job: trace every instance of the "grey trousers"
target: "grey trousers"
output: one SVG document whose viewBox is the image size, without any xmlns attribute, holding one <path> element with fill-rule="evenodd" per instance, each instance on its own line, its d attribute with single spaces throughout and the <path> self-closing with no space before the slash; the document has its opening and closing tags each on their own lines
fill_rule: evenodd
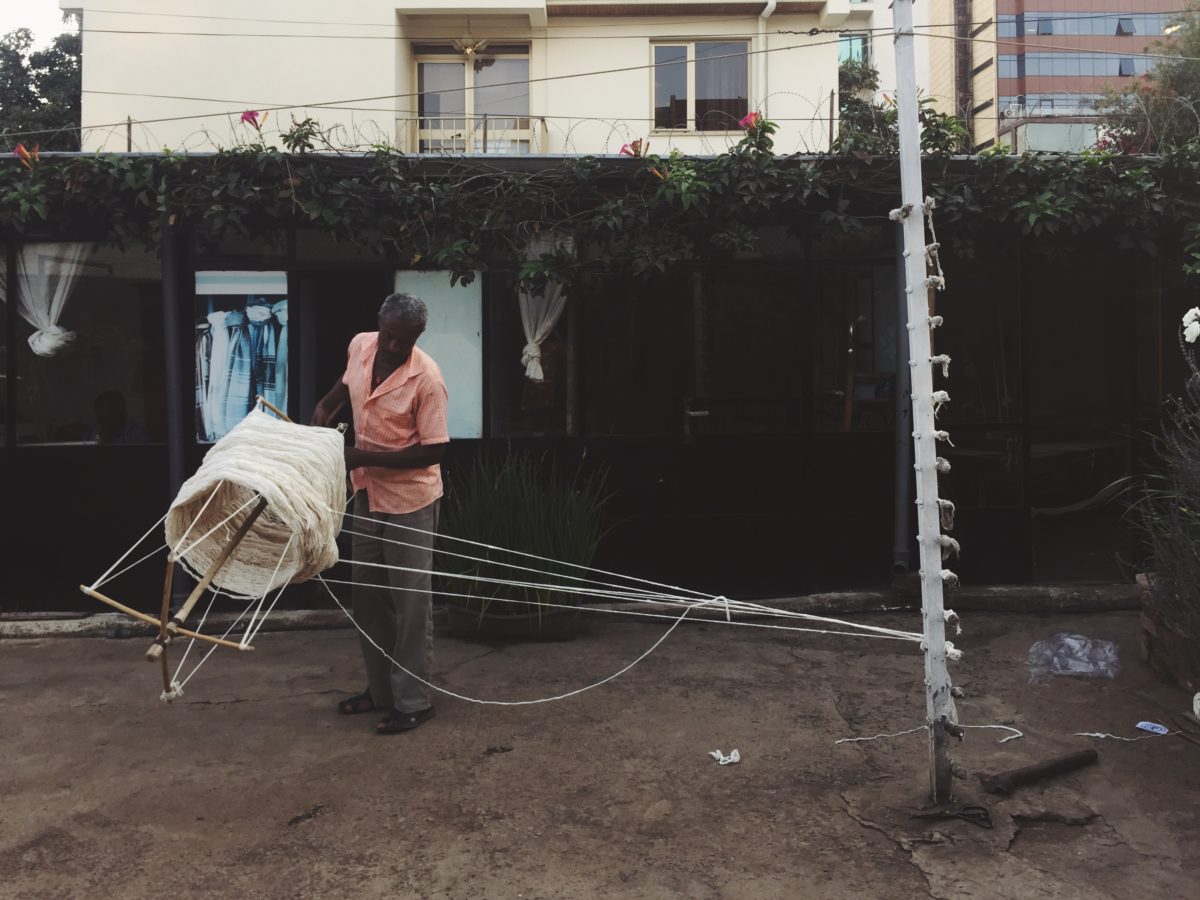
<svg viewBox="0 0 1200 900">
<path fill-rule="evenodd" d="M 433 637 L 431 581 L 434 535 L 437 529 L 440 500 L 410 514 L 370 513 L 366 491 L 360 491 L 354 498 L 354 514 L 365 518 L 354 519 L 353 556 L 355 562 L 379 563 L 421 571 L 403 571 L 355 565 L 352 597 L 353 615 L 364 632 L 413 674 L 426 681 L 431 681 Z M 377 707 L 393 707 L 408 714 L 431 707 L 431 689 L 395 665 L 360 635 L 371 700 Z M 423 532 L 393 527 L 389 524 L 408 525 Z M 386 541 L 398 541 L 416 546 L 404 546 Z"/>
</svg>

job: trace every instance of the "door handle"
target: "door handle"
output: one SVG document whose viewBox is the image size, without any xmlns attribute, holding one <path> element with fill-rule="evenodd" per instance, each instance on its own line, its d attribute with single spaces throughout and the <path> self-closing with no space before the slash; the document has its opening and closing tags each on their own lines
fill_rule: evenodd
<svg viewBox="0 0 1200 900">
<path fill-rule="evenodd" d="M 710 414 L 709 410 L 701 410 L 685 409 L 685 416 L 694 418 L 698 417 L 706 417 Z"/>
</svg>

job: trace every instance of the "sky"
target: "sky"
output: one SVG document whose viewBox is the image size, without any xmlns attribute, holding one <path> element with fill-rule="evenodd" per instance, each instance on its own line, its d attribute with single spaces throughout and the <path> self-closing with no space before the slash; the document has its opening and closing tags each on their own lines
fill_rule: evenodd
<svg viewBox="0 0 1200 900">
<path fill-rule="evenodd" d="M 57 0 L 0 0 L 0 35 L 4 35 L 20 27 L 27 27 L 34 33 L 35 47 L 39 48 L 49 45 L 53 38 L 64 31 L 74 29 L 64 25 Z"/>
</svg>

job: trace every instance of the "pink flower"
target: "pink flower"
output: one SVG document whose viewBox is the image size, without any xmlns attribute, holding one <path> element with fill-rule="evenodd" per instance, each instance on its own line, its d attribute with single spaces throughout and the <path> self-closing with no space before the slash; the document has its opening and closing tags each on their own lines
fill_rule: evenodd
<svg viewBox="0 0 1200 900">
<path fill-rule="evenodd" d="M 648 141 L 643 147 L 643 140 L 639 138 L 627 144 L 623 145 L 619 154 L 637 158 L 644 157 L 648 151 Z"/>
<path fill-rule="evenodd" d="M 31 170 L 33 167 L 33 163 L 39 161 L 39 154 L 40 144 L 35 144 L 32 151 L 28 150 L 23 143 L 18 143 L 14 149 L 13 155 L 19 158 L 22 165 Z"/>
<path fill-rule="evenodd" d="M 248 110 L 242 113 L 240 121 L 243 123 L 247 123 L 256 128 L 258 127 L 258 117 L 259 113 L 255 110 Z"/>
<path fill-rule="evenodd" d="M 739 125 L 744 128 L 751 128 L 758 125 L 761 119 L 761 114 L 753 110 L 740 120 L 739 121 Z"/>
</svg>

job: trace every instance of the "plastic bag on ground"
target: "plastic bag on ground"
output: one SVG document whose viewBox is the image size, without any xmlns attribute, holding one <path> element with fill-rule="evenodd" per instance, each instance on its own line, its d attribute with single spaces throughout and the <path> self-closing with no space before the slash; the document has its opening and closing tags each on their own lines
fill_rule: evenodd
<svg viewBox="0 0 1200 900">
<path fill-rule="evenodd" d="M 1079 634 L 1064 632 L 1059 632 L 1046 639 L 1033 644 L 1029 652 L 1030 684 L 1046 683 L 1052 676 L 1063 675 L 1116 678 L 1120 672 L 1120 663 L 1116 644 L 1110 641 L 1091 639 Z"/>
</svg>

